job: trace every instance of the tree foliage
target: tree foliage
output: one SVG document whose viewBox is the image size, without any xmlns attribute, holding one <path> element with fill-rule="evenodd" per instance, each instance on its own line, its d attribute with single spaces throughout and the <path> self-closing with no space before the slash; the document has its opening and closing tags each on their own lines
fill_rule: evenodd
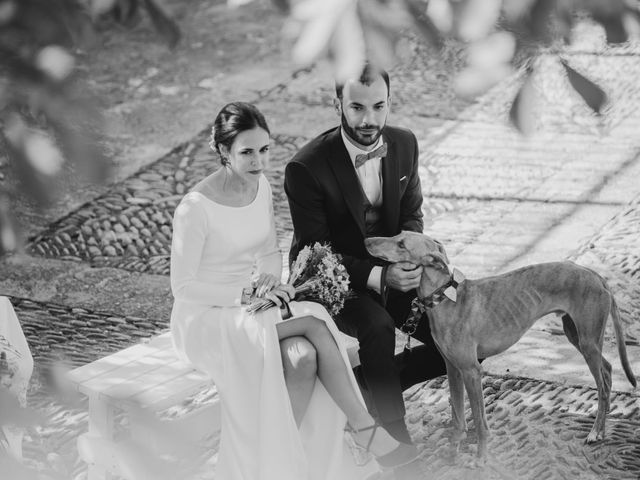
<svg viewBox="0 0 640 480">
<path fill-rule="evenodd" d="M 54 199 L 56 182 L 67 160 L 71 164 L 70 169 L 91 180 L 102 180 L 107 177 L 109 164 L 100 146 L 102 123 L 100 113 L 90 98 L 82 95 L 78 79 L 74 71 L 76 50 L 94 48 L 96 33 L 93 24 L 101 16 L 110 15 L 125 25 L 135 25 L 145 10 L 161 35 L 170 46 L 175 46 L 181 37 L 177 25 L 154 0 L 93 0 L 88 3 L 77 0 L 0 0 L 0 166 L 5 162 L 9 163 L 20 182 L 19 188 L 24 190 L 39 206 L 47 206 Z M 0 183 L 0 254 L 18 248 L 20 244 L 17 223 L 11 212 L 11 200 L 16 194 L 7 184 Z"/>
<path fill-rule="evenodd" d="M 562 56 L 565 46 L 570 44 L 573 27 L 581 17 L 588 16 L 603 26 L 608 44 L 619 44 L 640 35 L 640 5 L 637 0 L 293 0 L 277 2 L 282 11 L 287 12 L 294 40 L 293 58 L 303 65 L 312 63 L 322 56 L 332 60 L 337 78 L 345 78 L 356 74 L 365 58 L 386 69 L 396 63 L 399 30 L 412 27 L 421 33 L 424 40 L 439 50 L 447 38 L 454 38 L 465 43 L 467 66 L 454 81 L 459 95 L 472 97 L 482 93 L 518 68 L 524 68 L 527 77 L 535 70 L 535 57 L 541 53 L 558 55 L 571 85 L 595 113 L 599 114 L 606 103 L 606 94 L 600 87 L 572 68 Z M 524 133 L 529 133 L 528 107 L 533 93 L 530 80 L 526 78 L 512 106 L 511 119 L 515 127 Z"/>
<path fill-rule="evenodd" d="M 365 59 L 385 69 L 395 65 L 401 33 L 412 27 L 438 51 L 450 37 L 466 44 L 467 66 L 455 80 L 456 91 L 465 96 L 477 96 L 519 68 L 524 69 L 526 78 L 535 70 L 535 56 L 542 52 L 559 55 L 569 82 L 597 115 L 608 101 L 603 89 L 571 67 L 563 56 L 563 47 L 571 42 L 572 29 L 580 15 L 588 15 L 602 26 L 609 43 L 623 43 L 640 32 L 640 8 L 638 0 L 260 0 L 270 2 L 288 19 L 285 33 L 292 42 L 292 60 L 307 67 L 323 57 L 332 62 L 338 80 L 358 73 Z M 146 13 L 169 48 L 180 41 L 180 31 L 176 23 L 164 10 L 159 0 L 0 0 L 0 141 L 26 191 L 41 205 L 46 205 L 53 197 L 55 181 L 66 160 L 93 179 L 106 178 L 108 162 L 100 148 L 100 115 L 89 99 L 79 96 L 74 68 L 74 50 L 92 48 L 95 39 L 94 22 L 107 14 L 126 26 L 134 26 Z M 12 193 L 0 182 L 0 255 L 19 246 L 15 219 L 11 217 L 9 203 Z M 532 130 L 531 108 L 534 92 L 530 77 L 525 79 L 511 107 L 510 118 L 515 127 L 526 134 Z M 258 0 L 226 0 L 229 6 L 235 7 Z"/>
</svg>

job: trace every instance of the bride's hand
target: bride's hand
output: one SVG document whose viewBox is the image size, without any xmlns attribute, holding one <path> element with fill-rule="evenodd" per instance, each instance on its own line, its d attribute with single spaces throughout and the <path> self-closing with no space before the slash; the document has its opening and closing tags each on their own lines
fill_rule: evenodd
<svg viewBox="0 0 640 480">
<path fill-rule="evenodd" d="M 292 285 L 286 284 L 281 284 L 266 294 L 266 298 L 271 300 L 276 306 L 281 307 L 283 303 L 288 304 L 295 296 L 295 289 Z"/>
<path fill-rule="evenodd" d="M 252 282 L 252 286 L 254 289 L 254 294 L 258 299 L 263 297 L 281 284 L 280 279 L 274 275 L 266 273 L 262 273 L 256 278 Z"/>
</svg>

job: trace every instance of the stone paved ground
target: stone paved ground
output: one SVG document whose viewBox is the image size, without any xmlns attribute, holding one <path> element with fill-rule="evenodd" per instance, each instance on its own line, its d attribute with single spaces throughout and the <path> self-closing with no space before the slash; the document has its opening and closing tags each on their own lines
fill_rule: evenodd
<svg viewBox="0 0 640 480">
<path fill-rule="evenodd" d="M 468 478 L 513 479 L 638 479 L 638 472 L 640 420 L 637 398 L 623 394 L 614 394 L 611 412 L 608 417 L 606 443 L 587 447 L 584 442 L 592 426 L 596 392 L 588 386 L 573 387 L 526 378 L 486 376 L 483 381 L 489 428 L 493 431 L 488 446 L 491 455 L 486 467 L 480 471 L 474 467 L 475 445 L 470 446 L 468 441 L 464 441 L 457 456 L 453 451 L 448 440 L 447 429 L 450 418 L 446 381 L 431 381 L 407 395 L 410 405 L 407 416 L 412 435 L 421 442 L 422 462 L 425 478 L 452 479 Z M 468 440 L 475 442 L 472 432 Z M 470 418 L 470 409 L 465 414 Z"/>
<path fill-rule="evenodd" d="M 640 290 L 639 215 L 640 89 L 636 83 L 640 68 L 637 48 L 602 50 L 599 36 L 590 31 L 568 57 L 571 64 L 599 80 L 614 101 L 603 119 L 593 118 L 567 88 L 552 58 L 543 59 L 548 75 L 539 78 L 541 133 L 525 141 L 505 125 L 506 111 L 521 79 L 516 75 L 473 104 L 453 99 L 449 80 L 457 62 L 442 66 L 409 36 L 406 63 L 393 72 L 394 122 L 415 129 L 421 146 L 421 174 L 425 195 L 426 231 L 445 241 L 452 261 L 470 276 L 489 275 L 531 261 L 571 258 L 596 269 L 608 279 L 616 292 L 627 329 L 629 354 L 636 373 L 640 372 Z M 141 169 L 124 168 L 116 182 L 48 214 L 30 238 L 26 255 L 10 257 L 1 262 L 0 293 L 11 297 L 39 366 L 29 402 L 47 414 L 48 423 L 28 436 L 24 445 L 29 463 L 47 471 L 57 470 L 63 478 L 85 478 L 75 452 L 75 438 L 85 427 L 86 405 L 74 399 L 54 398 L 44 382 L 42 365 L 54 359 L 78 366 L 166 329 L 171 301 L 167 278 L 171 215 L 181 195 L 212 167 L 205 122 L 178 127 L 192 133 L 175 142 L 165 156 L 147 143 L 154 133 L 145 129 L 143 146 L 126 134 L 126 126 L 141 123 L 140 105 L 154 97 L 148 91 L 124 93 L 127 114 L 120 132 L 125 145 L 116 155 L 156 156 L 157 161 L 134 161 Z M 473 441 L 464 442 L 458 456 L 452 453 L 447 440 L 447 384 L 441 378 L 412 388 L 406 395 L 411 433 L 420 447 L 425 478 L 628 479 L 640 477 L 640 413 L 637 396 L 616 376 L 606 442 L 595 446 L 583 445 L 593 419 L 596 392 L 583 361 L 549 318 L 542 321 L 507 353 L 485 362 L 487 374 L 483 384 L 492 434 L 489 465 L 483 470 L 472 469 Z M 274 188 L 278 231 L 283 251 L 287 251 L 292 229 L 282 188 L 282 168 L 293 152 L 313 134 L 336 122 L 330 109 L 331 83 L 323 66 L 291 76 L 270 76 L 269 58 L 283 61 L 264 45 L 264 56 L 262 81 L 239 80 L 243 62 L 216 78 L 222 88 L 217 103 L 240 96 L 256 102 L 267 114 L 275 131 L 272 163 L 267 174 Z M 275 21 L 267 15 L 265 30 L 255 27 L 244 41 L 269 38 L 268 28 Z M 605 349 L 617 375 L 620 370 L 611 338 L 608 334 Z M 201 107 L 193 97 L 187 107 L 172 104 L 186 118 L 192 105 L 201 119 Z M 181 63 L 200 50 L 196 41 Z M 210 460 L 199 478 L 211 478 Z M 58 451 L 55 461 L 46 455 Z M 240 21 L 236 12 L 229 21 Z M 27 219 L 36 214 L 26 209 Z"/>
</svg>

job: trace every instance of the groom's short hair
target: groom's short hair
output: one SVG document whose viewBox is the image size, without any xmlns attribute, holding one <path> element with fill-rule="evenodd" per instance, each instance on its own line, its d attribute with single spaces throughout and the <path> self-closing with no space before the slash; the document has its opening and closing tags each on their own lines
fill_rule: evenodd
<svg viewBox="0 0 640 480">
<path fill-rule="evenodd" d="M 390 79 L 387 71 L 381 68 L 374 68 L 368 61 L 364 66 L 358 80 L 362 85 L 369 86 L 374 82 L 378 76 L 381 76 L 384 80 L 387 87 L 388 96 L 390 93 Z M 335 85 L 336 95 L 338 99 L 342 100 L 343 90 L 345 82 L 340 83 L 336 81 Z"/>
</svg>

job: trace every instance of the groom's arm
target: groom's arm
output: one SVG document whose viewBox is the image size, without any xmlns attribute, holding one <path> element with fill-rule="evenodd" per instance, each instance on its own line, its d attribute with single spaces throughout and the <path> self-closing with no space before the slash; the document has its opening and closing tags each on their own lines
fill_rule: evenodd
<svg viewBox="0 0 640 480">
<path fill-rule="evenodd" d="M 284 187 L 288 199 L 294 230 L 294 235 L 298 251 L 307 245 L 311 245 L 316 242 L 332 243 L 331 234 L 328 222 L 323 189 L 313 174 L 303 163 L 293 160 L 287 164 L 285 171 L 285 180 Z M 367 281 L 374 264 L 372 260 L 358 258 L 342 254 L 344 264 L 349 274 L 351 286 L 354 290 L 367 290 Z M 290 258 L 291 262 L 296 258 Z"/>
<path fill-rule="evenodd" d="M 400 230 L 423 232 L 423 216 L 422 209 L 423 197 L 418 167 L 419 165 L 419 150 L 417 140 L 414 134 L 407 131 L 407 133 L 412 138 L 403 144 L 409 146 L 409 152 L 404 158 L 408 158 L 408 164 L 403 168 L 407 168 L 407 185 L 404 193 L 401 198 L 400 204 L 399 219 Z"/>
</svg>

